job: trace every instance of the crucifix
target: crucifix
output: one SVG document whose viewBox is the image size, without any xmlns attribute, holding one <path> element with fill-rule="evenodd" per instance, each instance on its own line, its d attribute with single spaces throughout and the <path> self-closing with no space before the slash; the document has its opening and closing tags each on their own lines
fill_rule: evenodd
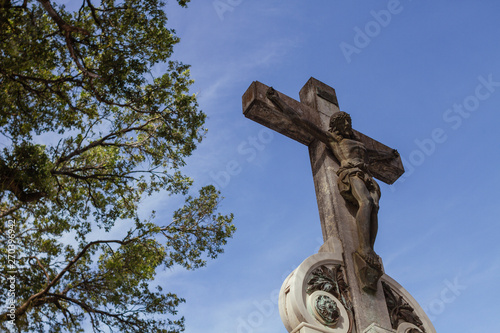
<svg viewBox="0 0 500 333">
<path fill-rule="evenodd" d="M 297 126 L 312 134 L 315 139 L 324 143 L 332 152 L 340 166 L 336 173 L 338 177 L 337 185 L 343 198 L 357 207 L 356 216 L 356 223 L 358 231 L 358 248 L 356 252 L 360 257 L 371 265 L 376 267 L 380 262 L 374 250 L 374 245 L 378 227 L 378 218 L 379 200 L 381 195 L 379 186 L 373 179 L 369 170 L 370 163 L 377 161 L 398 159 L 399 155 L 395 149 L 390 152 L 382 150 L 371 150 L 354 134 L 350 115 L 344 111 L 335 112 L 330 118 L 329 127 L 327 131 L 321 128 L 319 124 L 315 124 L 305 118 L 301 118 L 300 114 L 284 101 L 273 88 L 269 88 L 266 93 L 267 98 Z"/>
<path fill-rule="evenodd" d="M 257 81 L 253 82 L 243 96 L 243 111 L 245 116 L 267 127 L 308 146 L 320 217 L 323 237 L 325 243 L 320 251 L 331 251 L 329 239 L 340 239 L 347 279 L 353 293 L 352 301 L 355 308 L 363 309 L 356 317 L 358 327 L 366 327 L 377 318 L 388 321 L 386 303 L 379 279 L 383 273 L 382 262 L 373 249 L 378 226 L 378 200 L 380 196 L 380 190 L 373 177 L 389 184 L 393 183 L 405 172 L 397 151 L 353 129 L 349 115 L 340 111 L 336 94 L 333 88 L 312 77 L 300 91 L 300 102 L 293 99 Z"/>
</svg>

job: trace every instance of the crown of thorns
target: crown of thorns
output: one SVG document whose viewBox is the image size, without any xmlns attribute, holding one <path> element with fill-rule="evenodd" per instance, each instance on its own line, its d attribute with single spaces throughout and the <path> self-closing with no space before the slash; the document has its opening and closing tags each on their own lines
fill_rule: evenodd
<svg viewBox="0 0 500 333">
<path fill-rule="evenodd" d="M 350 116 L 348 113 L 341 111 L 333 114 L 330 119 L 330 127 L 336 127 L 347 119 L 350 122 L 348 123 L 352 123 L 352 121 Z"/>
</svg>

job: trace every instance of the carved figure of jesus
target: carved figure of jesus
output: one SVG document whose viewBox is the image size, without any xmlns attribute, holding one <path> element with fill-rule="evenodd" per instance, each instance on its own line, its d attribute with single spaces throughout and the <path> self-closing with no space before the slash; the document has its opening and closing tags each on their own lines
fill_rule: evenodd
<svg viewBox="0 0 500 333">
<path fill-rule="evenodd" d="M 330 129 L 326 131 L 309 121 L 300 117 L 297 112 L 283 101 L 275 90 L 271 86 L 265 95 L 283 112 L 289 116 L 293 123 L 307 131 L 317 139 L 321 141 L 328 147 L 339 162 L 340 166 L 337 172 L 338 178 L 337 184 L 340 192 L 344 199 L 357 207 L 356 218 L 358 232 L 359 246 L 357 251 L 368 263 L 378 265 L 378 257 L 373 249 L 378 229 L 378 215 L 380 194 L 380 189 L 367 168 L 371 161 L 397 158 L 399 155 L 395 149 L 390 153 L 370 150 L 357 138 L 352 129 L 351 117 L 345 112 L 338 112 L 333 114 L 330 120 Z"/>
</svg>

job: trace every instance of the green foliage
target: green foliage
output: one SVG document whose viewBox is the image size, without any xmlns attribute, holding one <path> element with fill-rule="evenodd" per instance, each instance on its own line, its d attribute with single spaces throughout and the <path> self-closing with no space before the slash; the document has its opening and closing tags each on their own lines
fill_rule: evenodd
<svg viewBox="0 0 500 333">
<path fill-rule="evenodd" d="M 83 0 L 78 11 L 72 12 L 50 0 L 0 1 L 0 132 L 7 147 L 0 152 L 0 240 L 6 244 L 11 234 L 15 236 L 17 261 L 15 329 L 20 332 L 83 332 L 86 322 L 96 332 L 109 330 L 120 332 L 178 332 L 183 330 L 183 318 L 177 316 L 177 307 L 184 299 L 153 285 L 157 269 L 180 265 L 191 270 L 205 265 L 208 258 L 216 258 L 234 232 L 233 216 L 217 213 L 220 195 L 213 186 L 202 187 L 197 196 L 188 195 L 192 180 L 181 173 L 181 168 L 203 137 L 205 115 L 198 108 L 195 96 L 189 93 L 189 66 L 170 60 L 174 45 L 180 41 L 168 27 L 163 2 L 158 0 L 103 0 L 99 3 Z M 143 197 L 163 192 L 186 196 L 184 205 L 177 210 L 170 221 L 139 217 L 138 208 Z M 106 232 L 117 224 L 131 227 L 123 237 L 113 238 Z M 0 263 L 7 268 L 8 248 L 4 245 L 0 250 Z M 4 305 L 9 297 L 7 288 L 0 288 L 0 303 Z M 0 328 L 9 328 L 7 313 L 0 313 Z M 3 271 L 0 282 L 5 286 L 9 274 Z M 178 4 L 185 7 L 189 1 L 177 0 Z"/>
</svg>

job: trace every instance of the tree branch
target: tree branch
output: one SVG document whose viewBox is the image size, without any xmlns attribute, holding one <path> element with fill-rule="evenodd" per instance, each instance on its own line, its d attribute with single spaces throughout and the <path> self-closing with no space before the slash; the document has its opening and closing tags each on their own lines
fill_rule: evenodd
<svg viewBox="0 0 500 333">
<path fill-rule="evenodd" d="M 71 33 L 78 33 L 82 34 L 86 36 L 90 36 L 90 33 L 86 30 L 82 28 L 71 25 L 64 21 L 61 17 L 53 7 L 49 0 L 36 0 L 41 3 L 44 8 L 63 34 L 65 38 L 66 44 L 71 57 L 74 61 L 78 68 L 88 77 L 97 78 L 100 76 L 87 70 L 85 66 L 81 63 L 76 53 L 77 53 L 72 40 Z"/>
<path fill-rule="evenodd" d="M 47 286 L 50 282 L 50 278 L 48 273 L 44 266 L 43 266 L 38 258 L 34 256 L 33 256 L 28 259 L 35 259 L 37 263 L 37 264 L 43 271 L 46 278 Z"/>
<path fill-rule="evenodd" d="M 17 204 L 10 208 L 6 210 L 3 210 L 0 214 L 0 218 L 6 217 L 7 216 L 21 208 L 23 204 L 23 202 L 18 202 Z"/>
<path fill-rule="evenodd" d="M 69 297 L 65 295 L 48 293 L 47 296 L 62 299 L 73 303 L 79 306 L 86 311 L 89 315 L 92 313 L 112 317 L 125 324 L 138 327 L 139 329 L 139 322 L 136 320 L 133 321 L 124 319 L 125 313 L 118 314 L 96 309 L 86 303 L 76 299 Z"/>
<path fill-rule="evenodd" d="M 38 0 L 42 5 L 54 22 L 57 24 L 61 31 L 71 32 L 75 32 L 83 34 L 87 36 L 91 35 L 88 31 L 82 28 L 69 25 L 66 21 L 64 21 L 61 17 L 55 10 L 49 0 Z"/>
<path fill-rule="evenodd" d="M 87 244 L 66 266 L 51 282 L 47 284 L 45 288 L 41 291 L 29 297 L 22 305 L 17 308 L 15 313 L 16 317 L 20 317 L 39 299 L 47 295 L 50 289 L 56 285 L 61 279 L 75 264 L 80 258 L 84 256 L 87 251 L 93 246 L 97 244 L 110 243 L 117 243 L 121 245 L 127 244 L 131 242 L 136 239 L 132 239 L 127 241 L 115 240 L 94 241 Z M 0 315 L 0 321 L 6 320 L 8 312 L 6 312 Z"/>
<path fill-rule="evenodd" d="M 80 155 L 85 152 L 95 147 L 100 146 L 106 145 L 105 141 L 119 136 L 132 131 L 139 131 L 144 129 L 148 125 L 152 122 L 160 119 L 159 115 L 158 117 L 151 118 L 143 124 L 139 126 L 133 127 L 128 127 L 115 132 L 109 134 L 98 140 L 92 142 L 86 146 L 75 150 L 66 156 L 62 156 L 57 160 L 55 164 L 58 165 L 67 161 L 68 161 L 75 156 Z"/>
</svg>

